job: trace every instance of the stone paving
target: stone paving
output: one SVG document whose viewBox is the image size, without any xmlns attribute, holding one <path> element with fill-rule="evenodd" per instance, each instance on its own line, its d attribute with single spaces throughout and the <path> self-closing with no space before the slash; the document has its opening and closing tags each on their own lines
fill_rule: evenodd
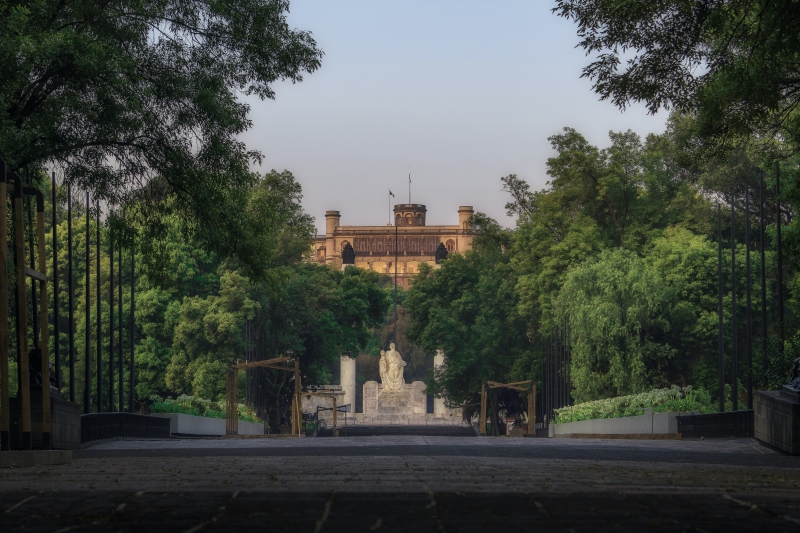
<svg viewBox="0 0 800 533">
<path fill-rule="evenodd" d="M 504 530 L 567 531 L 800 531 L 800 457 L 789 457 L 752 440 L 659 441 L 429 437 L 396 437 L 301 439 L 193 439 L 161 441 L 120 441 L 105 443 L 77 452 L 71 465 L 0 470 L 0 531 L 229 531 L 233 530 L 304 531 L 430 531 L 447 532 Z"/>
</svg>

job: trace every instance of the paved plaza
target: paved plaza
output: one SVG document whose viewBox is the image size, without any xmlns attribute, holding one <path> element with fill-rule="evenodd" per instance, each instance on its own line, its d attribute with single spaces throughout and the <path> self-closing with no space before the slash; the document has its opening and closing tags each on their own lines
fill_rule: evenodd
<svg viewBox="0 0 800 533">
<path fill-rule="evenodd" d="M 800 531 L 800 457 L 789 457 L 750 439 L 689 441 L 648 441 L 528 438 L 524 439 L 395 436 L 301 439 L 186 439 L 108 442 L 77 452 L 71 465 L 0 470 L 0 531 L 187 531 L 378 531 L 439 532 L 504 531 Z"/>
</svg>

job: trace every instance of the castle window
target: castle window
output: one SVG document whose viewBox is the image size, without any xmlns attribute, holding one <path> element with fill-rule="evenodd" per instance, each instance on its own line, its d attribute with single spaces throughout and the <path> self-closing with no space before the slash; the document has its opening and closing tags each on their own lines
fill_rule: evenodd
<svg viewBox="0 0 800 533">
<path fill-rule="evenodd" d="M 446 243 L 446 250 L 449 252 L 451 252 L 455 251 L 455 243 L 452 239 L 448 239 Z"/>
</svg>

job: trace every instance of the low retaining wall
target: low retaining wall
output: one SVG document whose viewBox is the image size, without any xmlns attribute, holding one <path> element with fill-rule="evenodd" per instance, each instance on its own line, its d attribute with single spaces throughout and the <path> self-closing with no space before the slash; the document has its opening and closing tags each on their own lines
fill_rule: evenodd
<svg viewBox="0 0 800 533">
<path fill-rule="evenodd" d="M 220 436 L 226 434 L 226 419 L 211 418 L 177 413 L 154 413 L 149 416 L 169 419 L 170 434 L 191 435 Z M 238 435 L 261 435 L 265 434 L 263 423 L 256 423 L 238 420 Z"/>
<path fill-rule="evenodd" d="M 572 434 L 596 434 L 600 435 L 621 434 L 678 434 L 677 416 L 689 413 L 671 412 L 649 413 L 638 416 L 580 421 L 560 424 L 550 424 L 549 429 L 549 437 L 568 437 Z"/>
<path fill-rule="evenodd" d="M 446 426 L 469 427 L 469 424 L 464 423 L 461 417 L 449 416 L 443 416 L 431 413 L 423 414 L 391 414 L 375 415 L 360 413 L 356 413 L 347 415 L 347 425 L 358 426 L 368 426 L 372 427 L 379 426 Z M 339 414 L 337 420 L 337 427 L 344 427 L 344 418 L 343 414 Z M 325 421 L 330 425 L 330 418 Z"/>
<path fill-rule="evenodd" d="M 785 387 L 783 391 L 757 391 L 755 398 L 754 429 L 754 436 L 759 440 L 793 455 L 800 455 L 800 404 L 797 393 Z"/>
<path fill-rule="evenodd" d="M 738 411 L 715 413 L 685 415 L 678 418 L 679 431 L 687 438 L 728 438 L 733 437 L 737 438 L 754 436 L 754 410 L 741 410 Z"/>
<path fill-rule="evenodd" d="M 122 438 L 169 438 L 170 434 L 169 427 L 169 422 L 161 418 L 144 415 L 119 412 L 120 413 L 98 413 L 81 415 L 81 442 L 84 443 L 99 440 Z"/>
<path fill-rule="evenodd" d="M 52 449 L 73 450 L 80 449 L 81 441 L 81 409 L 79 405 L 58 397 L 58 392 L 55 388 L 51 388 L 51 445 Z M 42 427 L 42 398 L 39 390 L 35 394 L 31 393 L 31 425 L 32 449 L 39 449 L 43 448 Z M 9 400 L 11 420 L 10 440 L 12 449 L 22 449 L 21 412 L 21 399 L 17 397 Z"/>
</svg>

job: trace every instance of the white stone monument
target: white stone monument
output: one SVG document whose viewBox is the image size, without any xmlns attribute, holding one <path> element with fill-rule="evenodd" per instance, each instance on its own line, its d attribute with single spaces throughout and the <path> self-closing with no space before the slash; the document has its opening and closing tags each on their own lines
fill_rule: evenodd
<svg viewBox="0 0 800 533">
<path fill-rule="evenodd" d="M 443 417 L 447 415 L 447 410 L 445 404 L 444 398 L 434 398 L 434 417 Z M 440 368 L 444 363 L 444 353 L 442 349 L 437 349 L 434 358 L 434 371 Z"/>
<path fill-rule="evenodd" d="M 340 383 L 344 396 L 340 399 L 336 399 L 339 405 L 351 404 L 351 413 L 355 413 L 356 391 L 356 360 L 346 355 L 342 355 L 340 359 Z"/>
<path fill-rule="evenodd" d="M 365 383 L 363 389 L 363 414 L 368 417 L 377 417 L 381 423 L 389 423 L 408 424 L 414 416 L 425 416 L 427 411 L 427 397 L 425 393 L 426 385 L 419 380 L 407 385 L 404 380 L 404 368 L 407 364 L 392 343 L 387 351 L 381 351 L 381 358 L 379 364 L 380 384 L 374 381 Z"/>
</svg>

